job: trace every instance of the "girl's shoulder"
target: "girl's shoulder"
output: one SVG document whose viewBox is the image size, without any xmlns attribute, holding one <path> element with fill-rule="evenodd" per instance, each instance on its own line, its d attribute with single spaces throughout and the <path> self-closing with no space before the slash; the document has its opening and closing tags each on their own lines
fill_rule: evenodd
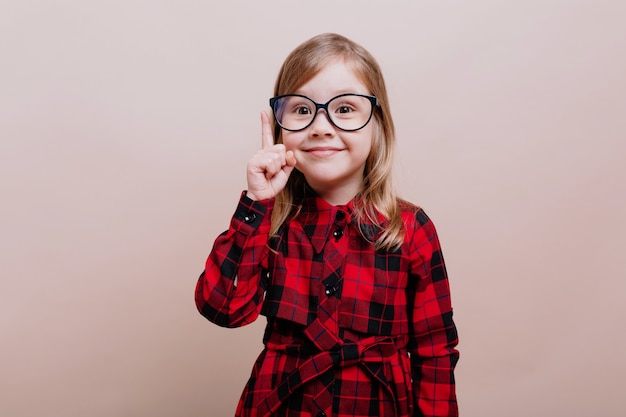
<svg viewBox="0 0 626 417">
<path fill-rule="evenodd" d="M 398 206 L 401 218 L 407 229 L 418 229 L 426 227 L 429 228 L 435 228 L 430 218 L 422 207 L 406 200 L 398 199 Z"/>
<path fill-rule="evenodd" d="M 399 198 L 397 200 L 397 204 L 401 214 L 410 213 L 408 214 L 413 213 L 414 214 L 422 210 L 423 209 L 419 206 L 409 201 Z"/>
</svg>

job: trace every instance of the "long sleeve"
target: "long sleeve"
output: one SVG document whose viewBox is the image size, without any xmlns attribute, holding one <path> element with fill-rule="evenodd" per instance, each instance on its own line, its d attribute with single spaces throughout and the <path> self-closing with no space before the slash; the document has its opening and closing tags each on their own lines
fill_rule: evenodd
<svg viewBox="0 0 626 417">
<path fill-rule="evenodd" d="M 195 293 L 195 302 L 200 313 L 209 320 L 223 327 L 237 327 L 251 323 L 258 317 L 263 299 L 265 287 L 262 277 L 263 266 L 267 259 L 268 250 L 267 245 L 270 223 L 270 214 L 273 200 L 254 201 L 247 197 L 244 192 L 241 196 L 238 206 L 231 220 L 229 229 L 220 235 L 216 240 L 206 262 L 205 268 L 198 280 Z"/>
<path fill-rule="evenodd" d="M 437 234 L 433 224 L 421 209 L 416 216 L 417 224 L 412 239 L 410 279 L 414 298 L 411 304 L 412 324 L 411 363 L 412 368 L 415 415 L 432 417 L 436 416 L 454 417 L 458 416 L 458 408 L 456 400 L 454 369 L 459 357 L 456 347 L 458 340 L 456 328 L 452 318 L 452 311 L 448 278 Z"/>
</svg>

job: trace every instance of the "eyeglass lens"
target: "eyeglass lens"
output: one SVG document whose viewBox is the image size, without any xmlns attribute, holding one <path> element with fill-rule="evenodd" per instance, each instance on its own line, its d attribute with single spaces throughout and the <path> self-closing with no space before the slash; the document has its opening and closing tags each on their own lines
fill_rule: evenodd
<svg viewBox="0 0 626 417">
<path fill-rule="evenodd" d="M 372 114 L 373 109 L 373 105 L 369 98 L 364 96 L 348 94 L 339 96 L 334 98 L 327 103 L 327 114 L 332 123 L 341 130 L 358 130 L 365 126 L 368 122 Z M 280 126 L 286 129 L 295 131 L 304 129 L 310 124 L 316 116 L 318 107 L 315 102 L 308 98 L 303 96 L 293 95 L 281 96 L 274 101 L 273 109 L 276 119 Z"/>
</svg>

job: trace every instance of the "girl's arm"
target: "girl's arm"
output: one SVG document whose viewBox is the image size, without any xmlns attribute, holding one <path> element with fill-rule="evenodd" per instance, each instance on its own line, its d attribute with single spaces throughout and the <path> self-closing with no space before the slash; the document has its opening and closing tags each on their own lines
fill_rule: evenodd
<svg viewBox="0 0 626 417">
<path fill-rule="evenodd" d="M 416 223 L 411 245 L 411 263 L 410 280 L 412 287 L 409 296 L 413 298 L 411 302 L 412 324 L 411 358 L 412 370 L 414 403 L 417 410 L 416 415 L 433 417 L 438 416 L 454 417 L 458 416 L 455 388 L 454 371 L 459 355 L 455 348 L 458 342 L 456 327 L 453 321 L 448 278 L 438 238 L 434 224 L 420 208 L 416 215 Z"/>
<path fill-rule="evenodd" d="M 260 311 L 266 284 L 262 278 L 262 270 L 266 269 L 268 250 L 267 245 L 270 223 L 270 215 L 273 200 L 253 201 L 244 192 L 235 213 L 232 218 L 229 229 L 218 237 L 206 262 L 206 266 L 197 283 L 195 295 L 196 305 L 201 314 L 214 323 L 226 327 L 237 327 L 252 323 L 258 316 Z"/>
<path fill-rule="evenodd" d="M 267 269 L 268 240 L 273 199 L 285 186 L 290 175 L 296 164 L 295 156 L 292 151 L 287 151 L 283 144 L 275 144 L 268 114 L 261 112 L 261 148 L 247 163 L 247 179 L 248 191 L 243 193 L 228 230 L 217 238 L 207 260 L 205 269 L 198 280 L 195 298 L 197 307 L 201 314 L 216 324 L 226 327 L 237 327 L 250 323 L 258 317 L 266 287 L 262 271 Z"/>
</svg>

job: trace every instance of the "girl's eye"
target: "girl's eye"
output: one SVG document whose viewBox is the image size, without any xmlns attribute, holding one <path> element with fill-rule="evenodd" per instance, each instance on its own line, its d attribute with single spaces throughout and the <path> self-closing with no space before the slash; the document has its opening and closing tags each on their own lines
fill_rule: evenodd
<svg viewBox="0 0 626 417">
<path fill-rule="evenodd" d="M 311 114 L 311 110 L 306 106 L 302 105 L 295 107 L 295 113 L 301 115 L 306 115 Z"/>
<path fill-rule="evenodd" d="M 336 111 L 338 113 L 349 113 L 355 110 L 351 107 L 347 105 L 341 105 L 340 107 L 339 105 Z"/>
</svg>

